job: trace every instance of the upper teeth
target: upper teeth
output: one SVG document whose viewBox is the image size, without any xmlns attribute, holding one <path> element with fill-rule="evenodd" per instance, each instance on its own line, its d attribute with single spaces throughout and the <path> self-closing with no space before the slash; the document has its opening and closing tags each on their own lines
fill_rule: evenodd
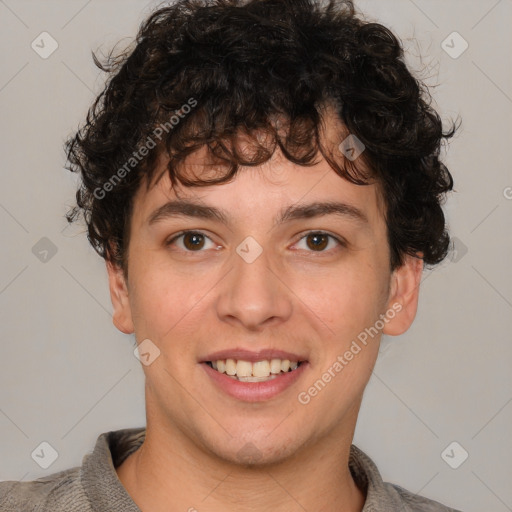
<svg viewBox="0 0 512 512">
<path fill-rule="evenodd" d="M 290 369 L 295 370 L 298 366 L 298 362 L 285 359 L 283 360 L 279 359 L 263 360 L 252 363 L 248 361 L 242 360 L 227 359 L 223 360 L 211 361 L 213 368 L 214 368 L 221 373 L 225 373 L 228 375 L 242 377 L 267 377 L 273 374 L 278 374 L 281 372 L 288 372 Z"/>
</svg>

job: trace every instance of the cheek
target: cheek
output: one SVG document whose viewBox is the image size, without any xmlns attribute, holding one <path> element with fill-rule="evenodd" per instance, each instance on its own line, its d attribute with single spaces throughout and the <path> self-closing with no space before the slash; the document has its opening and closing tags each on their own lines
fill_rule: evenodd
<svg viewBox="0 0 512 512">
<path fill-rule="evenodd" d="M 307 279 L 297 279 L 292 288 L 298 291 L 297 295 L 304 307 L 317 317 L 326 332 L 336 336 L 351 334 L 374 323 L 385 306 L 387 295 L 387 284 L 385 271 L 375 265 L 365 264 L 360 264 L 314 274 L 310 274 Z"/>
<path fill-rule="evenodd" d="M 164 264 L 159 264 L 155 261 L 149 262 L 144 265 L 140 265 L 133 274 L 137 276 L 136 280 L 130 294 L 130 301 L 134 318 L 135 330 L 141 336 L 163 341 L 174 336 L 179 331 L 181 336 L 184 329 L 192 322 L 197 328 L 197 312 L 198 308 L 213 285 L 207 277 L 196 274 L 175 272 Z"/>
</svg>

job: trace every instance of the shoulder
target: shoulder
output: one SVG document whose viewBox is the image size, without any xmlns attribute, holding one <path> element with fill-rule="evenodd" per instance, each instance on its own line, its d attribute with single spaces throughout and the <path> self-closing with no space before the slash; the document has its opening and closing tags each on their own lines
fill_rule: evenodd
<svg viewBox="0 0 512 512">
<path fill-rule="evenodd" d="M 94 449 L 83 457 L 82 465 L 51 474 L 32 481 L 8 481 L 0 482 L 0 512 L 88 512 L 99 511 L 140 512 L 118 478 L 115 469 L 128 455 L 140 447 L 144 439 L 145 431 L 144 427 L 134 429 L 125 429 L 103 433 L 98 436 Z"/>
<path fill-rule="evenodd" d="M 352 444 L 349 459 L 349 467 L 356 483 L 360 488 L 366 490 L 366 501 L 362 512 L 461 512 L 457 510 L 446 506 L 438 502 L 413 493 L 395 484 L 384 482 L 377 467 L 371 458 L 364 452 L 356 446 Z"/>
<path fill-rule="evenodd" d="M 384 485 L 388 490 L 388 492 L 395 494 L 396 492 L 397 497 L 403 505 L 403 510 L 409 512 L 409 511 L 420 512 L 461 512 L 461 511 L 451 508 L 438 502 L 413 493 L 395 484 L 385 483 Z"/>
<path fill-rule="evenodd" d="M 0 512 L 92 512 L 89 502 L 80 482 L 80 468 L 76 467 L 34 480 L 25 482 L 7 481 L 0 482 Z"/>
</svg>

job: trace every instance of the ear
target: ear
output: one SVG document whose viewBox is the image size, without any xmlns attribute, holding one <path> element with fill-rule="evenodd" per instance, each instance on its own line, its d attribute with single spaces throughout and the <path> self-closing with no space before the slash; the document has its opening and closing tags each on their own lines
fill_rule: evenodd
<svg viewBox="0 0 512 512">
<path fill-rule="evenodd" d="M 419 289 L 423 268 L 423 260 L 420 254 L 416 257 L 407 255 L 402 266 L 396 269 L 391 275 L 390 294 L 388 301 L 388 311 L 394 311 L 395 315 L 390 317 L 383 330 L 384 334 L 395 336 L 402 334 L 408 330 L 412 323 L 416 315 L 418 303 Z"/>
<path fill-rule="evenodd" d="M 127 284 L 122 270 L 119 266 L 107 261 L 106 265 L 108 274 L 110 294 L 114 310 L 113 315 L 113 323 L 120 331 L 126 334 L 131 334 L 134 332 L 134 328 L 130 304 Z"/>
</svg>

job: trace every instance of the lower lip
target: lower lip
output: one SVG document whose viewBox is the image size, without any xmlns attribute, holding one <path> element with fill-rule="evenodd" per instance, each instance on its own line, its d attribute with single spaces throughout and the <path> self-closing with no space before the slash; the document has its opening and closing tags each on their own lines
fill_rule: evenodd
<svg viewBox="0 0 512 512">
<path fill-rule="evenodd" d="M 200 363 L 206 372 L 221 389 L 227 394 L 239 400 L 250 402 L 256 402 L 268 400 L 278 395 L 283 392 L 293 384 L 302 374 L 309 363 L 303 361 L 297 369 L 284 373 L 279 374 L 276 378 L 262 382 L 243 382 L 232 378 L 212 368 L 207 363 Z"/>
</svg>

